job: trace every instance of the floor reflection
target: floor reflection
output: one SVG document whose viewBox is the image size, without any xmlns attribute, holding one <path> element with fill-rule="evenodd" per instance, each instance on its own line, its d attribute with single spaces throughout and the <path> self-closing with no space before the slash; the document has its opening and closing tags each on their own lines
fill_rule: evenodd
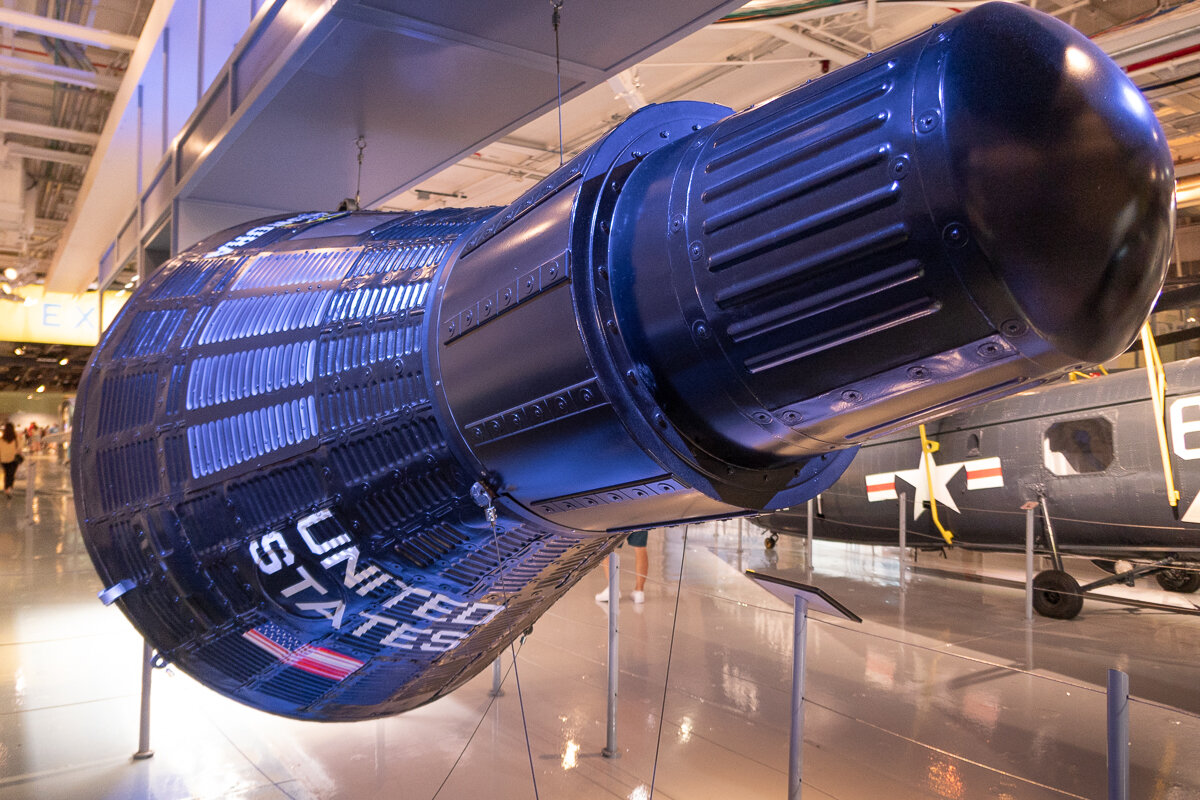
<svg viewBox="0 0 1200 800">
<path fill-rule="evenodd" d="M 812 615 L 809 626 L 805 751 L 805 798 L 1051 798 L 1104 796 L 1104 679 L 1110 665 L 1128 670 L 1133 694 L 1133 797 L 1200 797 L 1200 695 L 1195 688 L 1195 655 L 1200 649 L 1200 618 L 1089 603 L 1077 621 L 1024 620 L 1019 590 L 913 573 L 902 588 L 896 550 L 816 543 L 810 564 L 801 540 L 784 538 L 770 551 L 750 523 L 715 523 L 651 533 L 651 572 L 644 606 L 622 600 L 618 759 L 600 757 L 605 743 L 607 608 L 592 599 L 605 579 L 590 574 L 539 622 L 518 655 L 523 692 L 518 693 L 505 655 L 503 696 L 492 698 L 490 669 L 448 698 L 396 718 L 353 724 L 303 723 L 269 716 L 225 700 L 171 668 L 154 673 L 151 760 L 135 763 L 141 642 L 116 608 L 104 608 L 95 597 L 101 587 L 79 538 L 66 469 L 49 457 L 35 457 L 37 478 L 27 504 L 28 471 L 23 468 L 12 501 L 0 500 L 0 800 L 15 798 L 530 798 L 533 793 L 526 729 L 540 797 L 649 798 L 664 800 L 785 797 L 792 628 L 790 609 L 744 578 L 743 569 L 774 570 L 816 583 L 865 619 L 861 626 Z M 964 560 L 962 569 L 1012 569 L 1008 563 Z M 626 599 L 633 570 L 622 571 Z"/>
</svg>

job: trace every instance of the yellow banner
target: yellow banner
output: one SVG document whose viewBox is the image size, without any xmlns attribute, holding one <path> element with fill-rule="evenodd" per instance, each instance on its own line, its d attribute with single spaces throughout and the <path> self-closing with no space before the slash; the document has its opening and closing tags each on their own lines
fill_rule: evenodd
<svg viewBox="0 0 1200 800">
<path fill-rule="evenodd" d="M 33 285 L 17 288 L 14 296 L 24 297 L 24 302 L 0 301 L 0 340 L 19 342 L 35 342 L 92 346 L 98 342 L 100 330 L 100 296 L 98 292 L 88 292 L 77 295 L 44 291 L 42 287 Z M 106 327 L 129 296 L 129 292 L 106 292 L 104 297 L 103 320 Z"/>
</svg>

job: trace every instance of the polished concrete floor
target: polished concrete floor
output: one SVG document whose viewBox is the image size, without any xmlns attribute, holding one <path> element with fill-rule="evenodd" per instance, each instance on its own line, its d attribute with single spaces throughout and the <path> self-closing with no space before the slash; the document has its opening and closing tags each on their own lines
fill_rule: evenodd
<svg viewBox="0 0 1200 800">
<path fill-rule="evenodd" d="M 100 586 L 80 543 L 66 471 L 50 456 L 38 456 L 36 493 L 26 505 L 24 466 L 13 499 L 0 504 L 0 800 L 15 798 L 613 798 L 683 800 L 786 797 L 792 622 L 790 609 L 741 575 L 751 567 L 811 580 L 865 618 L 860 625 L 814 614 L 809 624 L 803 797 L 818 799 L 1105 798 L 1105 679 L 1110 666 L 1128 671 L 1131 686 L 1132 798 L 1200 798 L 1200 617 L 1090 602 L 1076 621 L 1024 620 L 1021 591 L 916 572 L 901 587 L 896 550 L 818 543 L 810 573 L 801 540 L 785 539 L 767 552 L 755 527 L 713 523 L 652 532 L 646 603 L 631 604 L 632 558 L 623 550 L 618 758 L 604 758 L 607 608 L 592 597 L 604 585 L 602 573 L 590 575 L 541 619 L 520 650 L 515 673 L 505 657 L 503 696 L 492 699 L 490 670 L 447 699 L 387 721 L 347 724 L 302 723 L 273 717 L 229 702 L 169 668 L 154 673 L 151 759 L 136 761 L 141 642 L 116 608 L 105 608 L 95 598 Z M 1012 564 L 967 558 L 935 562 L 938 567 L 1014 569 Z"/>
</svg>

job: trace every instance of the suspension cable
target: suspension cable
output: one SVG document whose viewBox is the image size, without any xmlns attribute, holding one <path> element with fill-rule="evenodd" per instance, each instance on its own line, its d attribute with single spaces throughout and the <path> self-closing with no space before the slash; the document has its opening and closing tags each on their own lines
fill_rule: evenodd
<svg viewBox="0 0 1200 800">
<path fill-rule="evenodd" d="M 689 525 L 684 526 L 679 577 L 678 579 L 666 665 L 662 702 L 661 706 L 652 773 L 648 800 L 653 800 L 658 762 L 662 739 L 662 732 L 665 719 L 665 713 L 674 642 L 679 616 L 678 611 L 686 556 Z"/>
<path fill-rule="evenodd" d="M 555 39 L 555 56 L 557 91 L 557 105 L 560 167 L 564 162 L 563 128 L 562 107 L 562 89 L 561 66 L 559 38 L 559 30 L 561 19 L 561 11 L 565 0 L 551 0 L 553 8 L 552 15 L 552 23 Z"/>
</svg>

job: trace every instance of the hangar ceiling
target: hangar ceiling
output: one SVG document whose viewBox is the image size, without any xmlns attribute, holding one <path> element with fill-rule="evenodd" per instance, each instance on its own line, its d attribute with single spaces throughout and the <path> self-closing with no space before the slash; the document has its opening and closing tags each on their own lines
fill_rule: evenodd
<svg viewBox="0 0 1200 800">
<path fill-rule="evenodd" d="M 755 0 L 563 106 L 563 142 L 568 159 L 644 104 L 683 99 L 716 102 L 738 110 L 764 102 L 807 81 L 906 38 L 975 4 L 914 0 L 831 1 Z M 1200 2 L 1158 3 L 1153 0 L 1031 0 L 1026 4 L 1055 16 L 1089 35 L 1125 69 L 1149 100 L 1168 137 L 1180 183 L 1177 241 L 1168 282 L 1168 289 L 1200 283 Z M 559 164 L 557 115 L 548 114 L 477 152 L 434 177 L 381 203 L 383 208 L 417 210 L 441 207 L 506 204 Z M 1177 343 L 1163 350 L 1167 360 L 1200 355 L 1200 308 L 1187 308 L 1155 315 L 1155 330 Z M 570 22 L 568 1 L 562 24 Z"/>
<path fill-rule="evenodd" d="M 18 0 L 0 21 L 0 125 L 9 154 L 24 158 L 25 185 L 36 192 L 36 223 L 32 232 L 0 236 L 0 268 L 15 267 L 30 280 L 40 279 L 63 240 L 60 232 L 75 208 L 96 137 L 102 129 L 134 42 L 149 14 L 152 0 Z M 579 151 L 642 104 L 680 99 L 706 100 L 739 109 L 762 102 L 804 82 L 911 35 L 976 3 L 933 0 L 755 0 L 568 102 L 563 110 L 563 138 L 567 154 Z M 1185 176 L 1194 161 L 1200 174 L 1200 13 L 1190 10 L 1194 3 L 1159 4 L 1149 0 L 1030 0 L 1028 4 L 1059 17 L 1102 42 L 1110 53 L 1137 40 L 1139 29 L 1156 28 L 1151 38 L 1168 48 L 1132 63 L 1134 77 L 1151 98 Z M 403 192 L 377 201 L 375 207 L 407 209 L 506 203 L 558 165 L 558 116 L 551 111 Z M 591 13 L 582 3 L 564 0 L 561 27 L 568 88 L 579 69 L 571 51 L 579 41 L 612 38 L 598 33 Z M 541 32 L 525 18 L 502 34 L 523 48 L 551 41 L 549 1 Z M 364 171 L 387 170 L 393 143 L 383 135 L 378 142 L 367 141 Z M 420 3 L 360 3 L 359 7 L 415 15 Z M 444 28 L 455 20 L 433 16 L 423 23 Z M 1181 221 L 1192 224 L 1192 213 L 1186 208 Z M 54 36 L 51 23 L 62 26 Z"/>
<path fill-rule="evenodd" d="M 62 231 L 75 206 L 84 175 L 150 9 L 153 0 L 15 0 L 0 7 L 0 158 L 0 270 L 9 270 L 6 283 L 14 285 L 38 280 L 60 241 Z"/>
<path fill-rule="evenodd" d="M 820 75 L 908 37 L 977 3 L 902 0 L 867 2 L 756 0 L 564 105 L 563 132 L 567 157 L 579 151 L 643 104 L 683 99 L 721 103 L 738 110 L 763 102 Z M 1126 68 L 1150 98 L 1169 139 L 1182 175 L 1200 171 L 1200 3 L 1159 4 L 1149 0 L 1032 0 L 1027 4 L 1068 22 L 1094 38 Z M 383 208 L 423 209 L 452 205 L 483 205 L 507 203 L 559 164 L 557 115 L 547 114 L 407 191 L 385 200 Z M 569 0 L 563 11 L 563 27 L 571 25 Z"/>
<path fill-rule="evenodd" d="M 12 269 L 10 284 L 41 283 L 52 260 L 63 260 L 64 230 L 87 195 L 85 178 L 115 95 L 152 7 L 152 0 L 15 0 L 0 8 L 0 130 L 5 148 L 0 151 L 0 270 Z M 740 111 L 900 40 L 977 3 L 934 0 L 755 0 L 567 101 L 562 111 L 562 139 L 566 157 L 578 152 L 643 104 L 688 99 L 720 103 Z M 1093 37 L 1125 67 L 1150 100 L 1170 140 L 1182 189 L 1179 237 L 1171 281 L 1180 285 L 1200 280 L 1200 2 L 1156 3 L 1151 0 L 1028 0 L 1030 5 L 1060 18 Z M 558 115 L 552 109 L 438 172 L 426 170 L 400 193 L 364 196 L 377 208 L 414 210 L 507 203 L 555 168 L 560 161 Z M 564 0 L 561 21 L 562 56 L 568 88 L 579 69 L 572 44 L 588 39 L 593 47 L 621 31 L 600 36 L 582 0 Z M 545 3 L 544 22 L 524 23 L 500 32 L 523 47 L 552 41 L 550 2 Z M 393 142 L 383 135 L 368 136 L 364 158 L 365 187 L 373 170 L 387 171 Z M 357 7 L 418 14 L 422 4 L 376 0 Z M 442 29 L 456 20 L 431 16 L 420 23 Z M 343 169 L 348 180 L 354 165 L 348 156 Z M 1191 324 L 1185 311 L 1177 324 Z"/>
</svg>

